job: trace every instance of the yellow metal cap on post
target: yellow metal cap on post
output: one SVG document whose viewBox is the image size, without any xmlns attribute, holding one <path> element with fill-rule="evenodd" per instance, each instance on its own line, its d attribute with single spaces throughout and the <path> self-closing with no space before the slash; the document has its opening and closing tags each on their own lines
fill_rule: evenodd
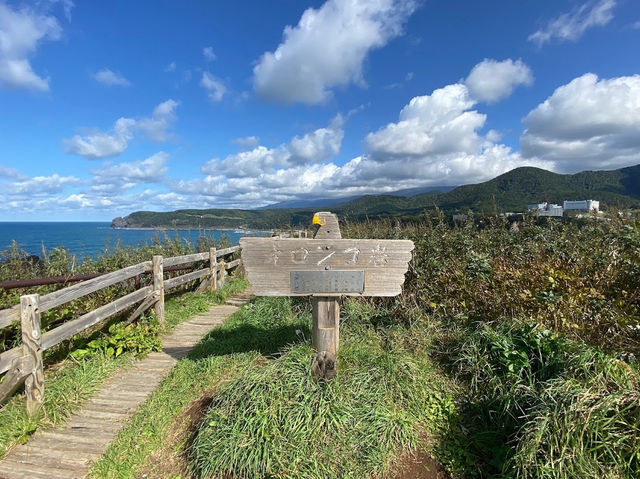
<svg viewBox="0 0 640 479">
<path fill-rule="evenodd" d="M 312 224 L 316 224 L 321 226 L 325 226 L 326 225 L 326 221 L 318 216 L 319 215 L 314 215 L 312 220 Z"/>
</svg>

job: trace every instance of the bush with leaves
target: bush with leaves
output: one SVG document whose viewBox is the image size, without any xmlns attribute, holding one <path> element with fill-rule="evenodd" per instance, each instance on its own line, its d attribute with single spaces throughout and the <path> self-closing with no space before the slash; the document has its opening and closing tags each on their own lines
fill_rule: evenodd
<svg viewBox="0 0 640 479">
<path fill-rule="evenodd" d="M 162 348 L 159 336 L 160 328 L 155 316 L 151 315 L 147 318 L 143 316 L 137 323 L 116 322 L 110 325 L 107 332 L 96 332 L 89 340 L 78 341 L 70 356 L 77 360 L 100 353 L 107 357 L 117 357 L 126 352 L 130 352 L 136 356 L 140 356 L 153 351 L 158 351 Z"/>
</svg>

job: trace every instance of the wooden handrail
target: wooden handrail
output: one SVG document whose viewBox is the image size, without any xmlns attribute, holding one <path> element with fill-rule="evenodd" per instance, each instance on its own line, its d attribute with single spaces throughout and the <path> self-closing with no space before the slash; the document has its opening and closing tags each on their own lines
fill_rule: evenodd
<svg viewBox="0 0 640 479">
<path fill-rule="evenodd" d="M 43 312 L 66 303 L 82 297 L 99 290 L 138 275 L 151 268 L 151 262 L 147 261 L 96 277 L 96 278 L 73 285 L 40 297 L 40 312 Z M 0 311 L 0 328 L 4 328 L 20 318 L 20 308 L 17 304 L 16 306 Z"/>
<path fill-rule="evenodd" d="M 242 260 L 237 259 L 228 263 L 217 263 L 217 259 L 241 250 L 239 246 L 218 250 L 211 248 L 209 252 L 166 258 L 154 255 L 154 261 L 147 261 L 105 274 L 101 274 L 85 281 L 42 296 L 36 295 L 21 296 L 21 304 L 0 311 L 0 329 L 9 326 L 15 321 L 21 321 L 24 336 L 25 328 L 32 328 L 31 335 L 38 339 L 36 347 L 37 356 L 26 358 L 24 345 L 16 347 L 0 354 L 0 374 L 10 371 L 0 389 L 0 404 L 4 403 L 23 381 L 39 386 L 35 389 L 31 388 L 28 397 L 29 414 L 33 414 L 42 401 L 40 385 L 33 378 L 31 374 L 24 371 L 25 365 L 30 361 L 41 361 L 42 352 L 126 309 L 137 303 L 141 303 L 131 316 L 129 322 L 134 319 L 151 306 L 162 317 L 157 319 L 162 325 L 164 321 L 164 293 L 169 290 L 204 277 L 198 290 L 208 287 L 216 289 L 219 275 L 224 281 L 225 271 L 238 266 Z M 42 334 L 34 329 L 34 315 L 25 313 L 25 305 L 36 305 L 35 310 L 39 330 L 40 313 L 126 280 L 150 272 L 154 273 L 154 284 L 141 288 Z M 207 267 L 165 280 L 163 278 L 164 272 L 188 269 L 177 265 L 209 260 Z"/>
</svg>

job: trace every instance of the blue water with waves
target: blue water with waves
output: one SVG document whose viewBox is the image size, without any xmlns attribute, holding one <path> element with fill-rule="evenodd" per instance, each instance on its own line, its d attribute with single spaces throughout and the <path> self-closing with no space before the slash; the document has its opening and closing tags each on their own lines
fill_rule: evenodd
<svg viewBox="0 0 640 479">
<path fill-rule="evenodd" d="M 137 246 L 143 243 L 148 243 L 158 234 L 164 235 L 161 231 L 146 229 L 112 229 L 109 222 L 0 222 L 0 251 L 7 249 L 11 244 L 12 240 L 16 240 L 21 248 L 29 254 L 41 256 L 43 244 L 47 251 L 57 247 L 64 246 L 80 260 L 86 257 L 95 257 L 99 254 L 112 249 L 118 243 L 127 246 Z M 234 246 L 244 234 L 237 230 L 165 230 L 166 234 L 173 239 L 177 236 L 183 241 L 188 241 L 194 248 L 199 235 L 203 235 L 218 240 L 224 235 Z"/>
</svg>

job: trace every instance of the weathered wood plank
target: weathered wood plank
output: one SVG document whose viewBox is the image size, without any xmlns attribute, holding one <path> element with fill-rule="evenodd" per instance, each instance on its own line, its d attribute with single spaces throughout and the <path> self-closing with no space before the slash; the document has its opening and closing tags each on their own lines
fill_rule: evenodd
<svg viewBox="0 0 640 479">
<path fill-rule="evenodd" d="M 331 379 L 337 375 L 337 356 L 339 345 L 339 315 L 340 309 L 339 298 L 317 296 L 312 298 L 312 345 L 316 352 L 312 364 L 312 374 L 315 379 Z M 317 212 L 313 218 L 313 223 L 321 225 L 312 238 L 316 241 L 321 240 L 342 239 L 338 220 L 336 215 L 329 212 Z M 325 243 L 323 254 L 330 250 L 331 246 Z M 356 257 L 352 257 L 348 260 L 359 259 L 359 250 Z M 332 258 L 330 251 L 328 262 Z M 331 265 L 324 265 L 325 271 L 327 267 Z"/>
<path fill-rule="evenodd" d="M 365 268 L 380 269 L 410 260 L 413 243 L 408 240 L 336 239 L 326 239 L 318 240 L 314 239 L 266 238 L 241 238 L 242 252 L 242 258 L 246 268 L 256 265 L 265 265 L 283 267 L 303 267 L 320 270 L 329 265 L 333 268 L 342 268 L 361 269 Z"/>
<path fill-rule="evenodd" d="M 153 295 L 156 296 L 156 300 L 154 304 L 154 311 L 159 324 L 163 329 L 166 325 L 165 318 L 164 287 L 164 272 L 163 257 L 160 255 L 154 255 L 152 259 L 153 275 Z"/>
<path fill-rule="evenodd" d="M 164 266 L 167 267 L 188 263 L 199 261 L 204 261 L 209 259 L 209 252 L 202 253 L 198 253 L 180 256 L 174 257 L 164 258 Z"/>
<path fill-rule="evenodd" d="M 169 290 L 176 287 L 189 282 L 200 278 L 209 274 L 209 268 L 203 269 L 191 272 L 184 275 L 169 279 L 164 282 L 164 287 L 165 291 Z"/>
<path fill-rule="evenodd" d="M 7 371 L 11 367 L 13 362 L 23 356 L 22 347 L 18 345 L 18 347 L 13 348 L 0 354 L 0 373 Z"/>
<path fill-rule="evenodd" d="M 240 251 L 241 246 L 237 245 L 237 246 L 230 247 L 217 250 L 217 257 L 220 257 L 237 252 L 239 249 Z"/>
<path fill-rule="evenodd" d="M 157 302 L 160 296 L 159 292 L 153 291 L 138 307 L 127 319 L 125 323 L 129 324 L 136 320 L 139 317 L 148 309 Z"/>
<path fill-rule="evenodd" d="M 152 266 L 150 260 L 139 264 L 130 266 L 101 276 L 96 278 L 79 283 L 49 294 L 40 297 L 40 310 L 43 312 L 117 283 L 151 270 Z M 167 267 L 196 261 L 209 260 L 209 252 L 168 258 L 164 258 L 164 266 Z M 20 320 L 20 308 L 18 304 L 12 307 L 0 310 L 0 330 Z M 239 245 L 218 250 L 217 255 L 219 257 L 234 253 L 239 250 Z"/>
<path fill-rule="evenodd" d="M 217 262 L 218 253 L 216 248 L 210 248 L 210 257 L 209 272 L 208 285 L 209 289 L 213 290 L 217 290 L 218 265 Z"/>
<path fill-rule="evenodd" d="M 196 292 L 203 292 L 208 289 L 211 289 L 211 285 L 215 280 L 215 276 L 217 272 L 216 262 L 217 262 L 216 247 L 211 247 L 209 251 L 209 275 L 203 278 L 196 290 Z"/>
<path fill-rule="evenodd" d="M 226 263 L 225 264 L 225 269 L 228 270 L 232 269 L 240 265 L 242 260 L 241 259 L 237 259 L 230 262 Z"/>
<path fill-rule="evenodd" d="M 146 298 L 152 292 L 152 286 L 147 286 L 142 288 L 94 310 L 74 320 L 69 321 L 54 329 L 43 334 L 42 339 L 42 346 L 44 350 L 48 349 L 88 328 L 121 311 Z"/>
<path fill-rule="evenodd" d="M 42 341 L 41 322 L 39 306 L 39 295 L 33 294 L 20 297 L 21 315 L 21 336 L 23 355 L 31 358 L 32 368 L 30 372 L 25 378 L 25 388 L 26 408 L 28 416 L 33 416 L 41 406 L 44 398 L 44 380 L 42 350 Z"/>
<path fill-rule="evenodd" d="M 86 281 L 40 297 L 41 312 L 48 310 L 52 308 L 79 298 L 91 293 L 131 278 L 135 276 L 151 269 L 152 265 L 150 261 L 147 261 L 109 273 L 91 280 Z"/>
<path fill-rule="evenodd" d="M 16 391 L 22 384 L 27 376 L 31 374 L 35 366 L 32 356 L 22 356 L 13 361 L 9 370 L 2 383 L 0 383 L 0 405 L 3 405 Z"/>
<path fill-rule="evenodd" d="M 341 293 L 332 294 L 324 292 L 322 296 L 394 296 L 401 293 L 401 288 L 413 248 L 413 242 L 405 240 L 390 240 L 314 239 L 247 238 L 241 239 L 243 265 L 246 270 L 254 294 L 266 296 L 306 296 L 314 293 L 291 293 L 290 275 L 291 271 L 316 271 L 331 270 L 364 271 L 365 283 L 363 292 Z"/>
<path fill-rule="evenodd" d="M 387 268 L 382 271 L 371 271 L 365 270 L 364 289 L 362 293 L 320 293 L 316 295 L 325 296 L 396 296 L 402 293 L 402 285 L 407 268 Z M 251 284 L 253 294 L 260 296 L 313 296 L 313 293 L 291 293 L 290 270 L 281 271 L 266 267 L 259 268 L 247 268 L 247 276 Z"/>
<path fill-rule="evenodd" d="M 72 479 L 80 476 L 75 475 L 69 470 L 61 468 L 55 468 L 44 465 L 37 465 L 7 461 L 5 464 L 3 460 L 3 464 L 0 464 L 0 477 L 4 478 L 19 479 L 39 479 L 43 478 L 50 479 Z"/>
<path fill-rule="evenodd" d="M 113 439 L 113 433 L 106 431 L 98 431 L 94 432 L 90 435 L 86 434 L 79 430 L 75 431 L 67 430 L 58 430 L 52 429 L 40 433 L 40 437 L 44 439 L 59 440 L 57 441 L 93 446 L 108 443 Z M 126 417 L 124 414 L 120 415 L 120 419 Z"/>
<path fill-rule="evenodd" d="M 23 452 L 19 452 L 12 454 L 11 459 L 16 462 L 22 464 L 22 463 L 27 464 L 42 465 L 48 468 L 68 470 L 74 472 L 80 467 L 85 469 L 91 463 L 88 459 L 80 457 L 75 457 L 71 455 L 56 454 L 52 455 L 36 450 L 35 451 Z"/>
<path fill-rule="evenodd" d="M 124 268 L 59 290 L 40 297 L 40 311 L 43 312 L 117 283 L 133 277 L 151 269 L 151 262 L 147 261 Z M 13 322 L 19 320 L 19 305 L 0 312 L 0 328 L 4 328 Z"/>
<path fill-rule="evenodd" d="M 312 335 L 312 342 L 316 351 L 326 351 L 331 353 L 335 356 L 339 348 L 339 300 L 327 297 L 314 297 L 312 300 L 312 309 L 314 321 Z"/>
<path fill-rule="evenodd" d="M 20 319 L 20 305 L 15 305 L 15 306 L 1 310 L 0 311 L 0 329 L 4 328 L 9 326 Z"/>
<path fill-rule="evenodd" d="M 78 457 L 84 457 L 90 459 L 95 459 L 101 456 L 104 451 L 104 446 L 97 444 L 78 443 L 66 441 L 61 441 L 58 439 L 45 438 L 41 434 L 32 439 L 32 443 L 27 443 L 26 448 L 31 450 L 36 441 L 39 449 L 55 451 L 62 454 L 72 454 Z M 6 457 L 9 458 L 12 453 L 11 451 Z M 4 461 L 4 460 L 0 461 L 0 466 Z"/>
</svg>

